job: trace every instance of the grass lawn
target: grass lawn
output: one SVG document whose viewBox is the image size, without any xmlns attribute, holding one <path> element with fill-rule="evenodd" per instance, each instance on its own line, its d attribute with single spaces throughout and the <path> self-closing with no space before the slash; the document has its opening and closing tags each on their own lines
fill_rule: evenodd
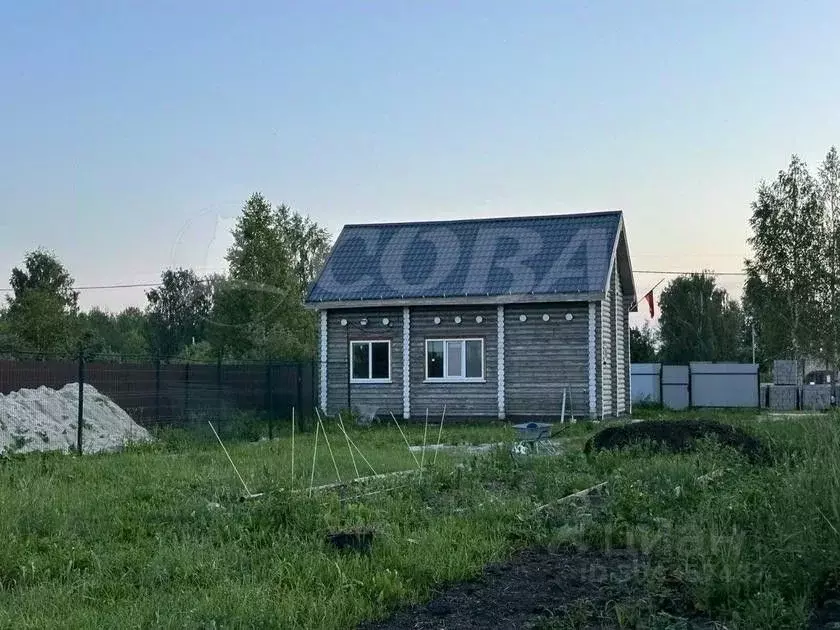
<svg viewBox="0 0 840 630">
<path fill-rule="evenodd" d="M 597 427 L 583 422 L 568 428 L 562 457 L 513 459 L 506 450 L 484 455 L 425 454 L 425 474 L 387 479 L 347 490 L 309 493 L 315 432 L 297 433 L 293 474 L 289 425 L 273 427 L 278 439 L 258 442 L 232 441 L 226 446 L 252 492 L 266 493 L 260 498 L 241 502 L 242 487 L 217 443 L 170 431 L 157 443 L 119 454 L 76 457 L 55 454 L 18 456 L 0 460 L 0 627 L 29 628 L 169 627 L 190 628 L 349 628 L 366 619 L 382 617 L 397 605 L 424 600 L 434 586 L 473 577 L 487 562 L 503 559 L 522 547 L 578 542 L 598 548 L 628 545 L 648 554 L 652 562 L 644 577 L 648 595 L 596 613 L 617 627 L 651 627 L 663 619 L 663 601 L 669 605 L 668 618 L 703 615 L 725 622 L 728 628 L 802 628 L 817 594 L 840 570 L 840 419 L 832 417 L 756 423 L 753 414 L 702 414 L 743 425 L 768 443 L 776 460 L 773 466 L 752 466 L 737 454 L 710 444 L 691 454 L 671 455 L 634 449 L 585 457 L 579 447 Z M 400 433 L 392 427 L 352 428 L 349 433 L 377 474 L 417 468 Z M 446 443 L 490 443 L 514 439 L 511 427 L 502 424 L 445 427 L 443 437 Z M 334 550 L 324 539 L 329 532 L 361 526 L 372 527 L 377 533 L 370 556 Z M 346 441 L 334 423 L 326 429 L 341 480 L 373 473 L 357 454 L 352 461 Z M 535 507 L 602 481 L 610 482 L 604 503 L 595 511 L 567 505 L 535 512 Z M 314 485 L 336 482 L 336 469 L 322 436 L 318 440 Z M 423 426 L 406 428 L 411 444 L 423 443 Z M 578 627 L 568 618 L 556 618 L 545 627 Z M 437 425 L 430 424 L 428 442 L 437 441 Z M 697 480 L 712 472 L 712 481 Z"/>
</svg>

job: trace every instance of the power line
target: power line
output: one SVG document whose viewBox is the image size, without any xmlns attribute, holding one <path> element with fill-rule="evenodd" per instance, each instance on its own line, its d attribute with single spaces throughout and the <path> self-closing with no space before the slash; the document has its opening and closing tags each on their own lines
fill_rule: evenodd
<svg viewBox="0 0 840 630">
<path fill-rule="evenodd" d="M 662 275 L 688 275 L 692 273 L 699 273 L 696 271 L 658 270 L 633 270 L 633 274 Z M 748 275 L 744 272 L 731 272 L 733 271 L 722 272 L 708 271 L 709 275 L 720 276 L 737 276 L 742 277 Z"/>
<path fill-rule="evenodd" d="M 127 289 L 130 288 L 153 288 L 161 286 L 160 282 L 152 283 L 123 283 L 100 285 L 83 285 L 71 287 L 76 291 L 101 290 Z M 697 271 L 663 270 L 634 270 L 633 273 L 643 275 L 688 275 Z M 725 276 L 742 277 L 748 275 L 743 272 L 715 272 L 711 271 L 710 274 L 717 276 Z M 14 290 L 8 287 L 0 288 L 0 293 L 12 293 Z"/>
<path fill-rule="evenodd" d="M 71 287 L 74 291 L 91 290 L 104 290 L 130 288 L 151 288 L 160 286 L 160 282 L 156 283 L 142 283 L 122 284 L 100 285 L 75 286 Z M 5 286 L 4 288 L 0 288 L 0 293 L 9 293 L 14 292 L 14 290 Z"/>
</svg>

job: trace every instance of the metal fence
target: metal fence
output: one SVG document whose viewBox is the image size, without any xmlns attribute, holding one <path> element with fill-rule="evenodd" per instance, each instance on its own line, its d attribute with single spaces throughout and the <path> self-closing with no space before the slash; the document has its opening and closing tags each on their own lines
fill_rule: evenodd
<svg viewBox="0 0 840 630">
<path fill-rule="evenodd" d="M 654 404 L 677 410 L 689 408 L 717 407 L 724 408 L 758 408 L 760 404 L 759 366 L 755 364 L 693 362 L 687 365 L 631 364 L 631 391 L 634 404 Z"/>
<path fill-rule="evenodd" d="M 10 412 L 11 399 L 7 399 L 6 412 L 0 407 L 0 422 L 5 412 L 7 421 L 37 424 L 39 414 L 46 415 L 52 410 L 45 408 L 57 400 L 77 406 L 81 417 L 89 385 L 106 396 L 124 410 L 138 424 L 146 428 L 163 425 L 183 427 L 201 423 L 206 426 L 207 420 L 223 423 L 232 421 L 243 412 L 267 419 L 289 418 L 293 406 L 299 416 L 313 416 L 316 393 L 314 362 L 253 362 L 204 364 L 198 363 L 168 363 L 152 360 L 137 360 L 125 362 L 86 361 L 80 357 L 75 359 L 30 359 L 0 360 L 0 394 L 7 395 L 17 391 L 15 410 Z M 37 390 L 42 387 L 63 391 L 59 399 L 29 395 L 20 390 Z M 29 404 L 20 403 L 21 395 L 30 396 Z M 30 414 L 29 418 L 19 419 L 20 414 Z"/>
</svg>

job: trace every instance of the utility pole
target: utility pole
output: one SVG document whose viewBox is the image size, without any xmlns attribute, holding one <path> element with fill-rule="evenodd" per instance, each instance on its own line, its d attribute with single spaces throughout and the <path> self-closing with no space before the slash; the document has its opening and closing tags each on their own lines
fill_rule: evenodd
<svg viewBox="0 0 840 630">
<path fill-rule="evenodd" d="M 755 364 L 756 362 L 756 343 L 755 332 L 754 319 L 750 318 L 751 329 L 752 345 L 752 363 Z"/>
</svg>

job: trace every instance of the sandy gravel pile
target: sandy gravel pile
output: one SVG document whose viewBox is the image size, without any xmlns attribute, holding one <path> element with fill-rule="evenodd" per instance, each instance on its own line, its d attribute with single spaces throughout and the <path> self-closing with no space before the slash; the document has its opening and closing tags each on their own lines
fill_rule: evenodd
<svg viewBox="0 0 840 630">
<path fill-rule="evenodd" d="M 79 393 L 78 383 L 69 383 L 58 391 L 42 386 L 36 389 L 22 389 L 4 396 L 0 393 L 0 453 L 43 451 L 67 451 L 75 449 L 76 445 Z M 87 453 L 119 451 L 128 443 L 151 441 L 151 437 L 146 429 L 135 423 L 125 411 L 110 399 L 96 390 L 93 386 L 84 385 L 84 397 L 83 452 Z"/>
</svg>

